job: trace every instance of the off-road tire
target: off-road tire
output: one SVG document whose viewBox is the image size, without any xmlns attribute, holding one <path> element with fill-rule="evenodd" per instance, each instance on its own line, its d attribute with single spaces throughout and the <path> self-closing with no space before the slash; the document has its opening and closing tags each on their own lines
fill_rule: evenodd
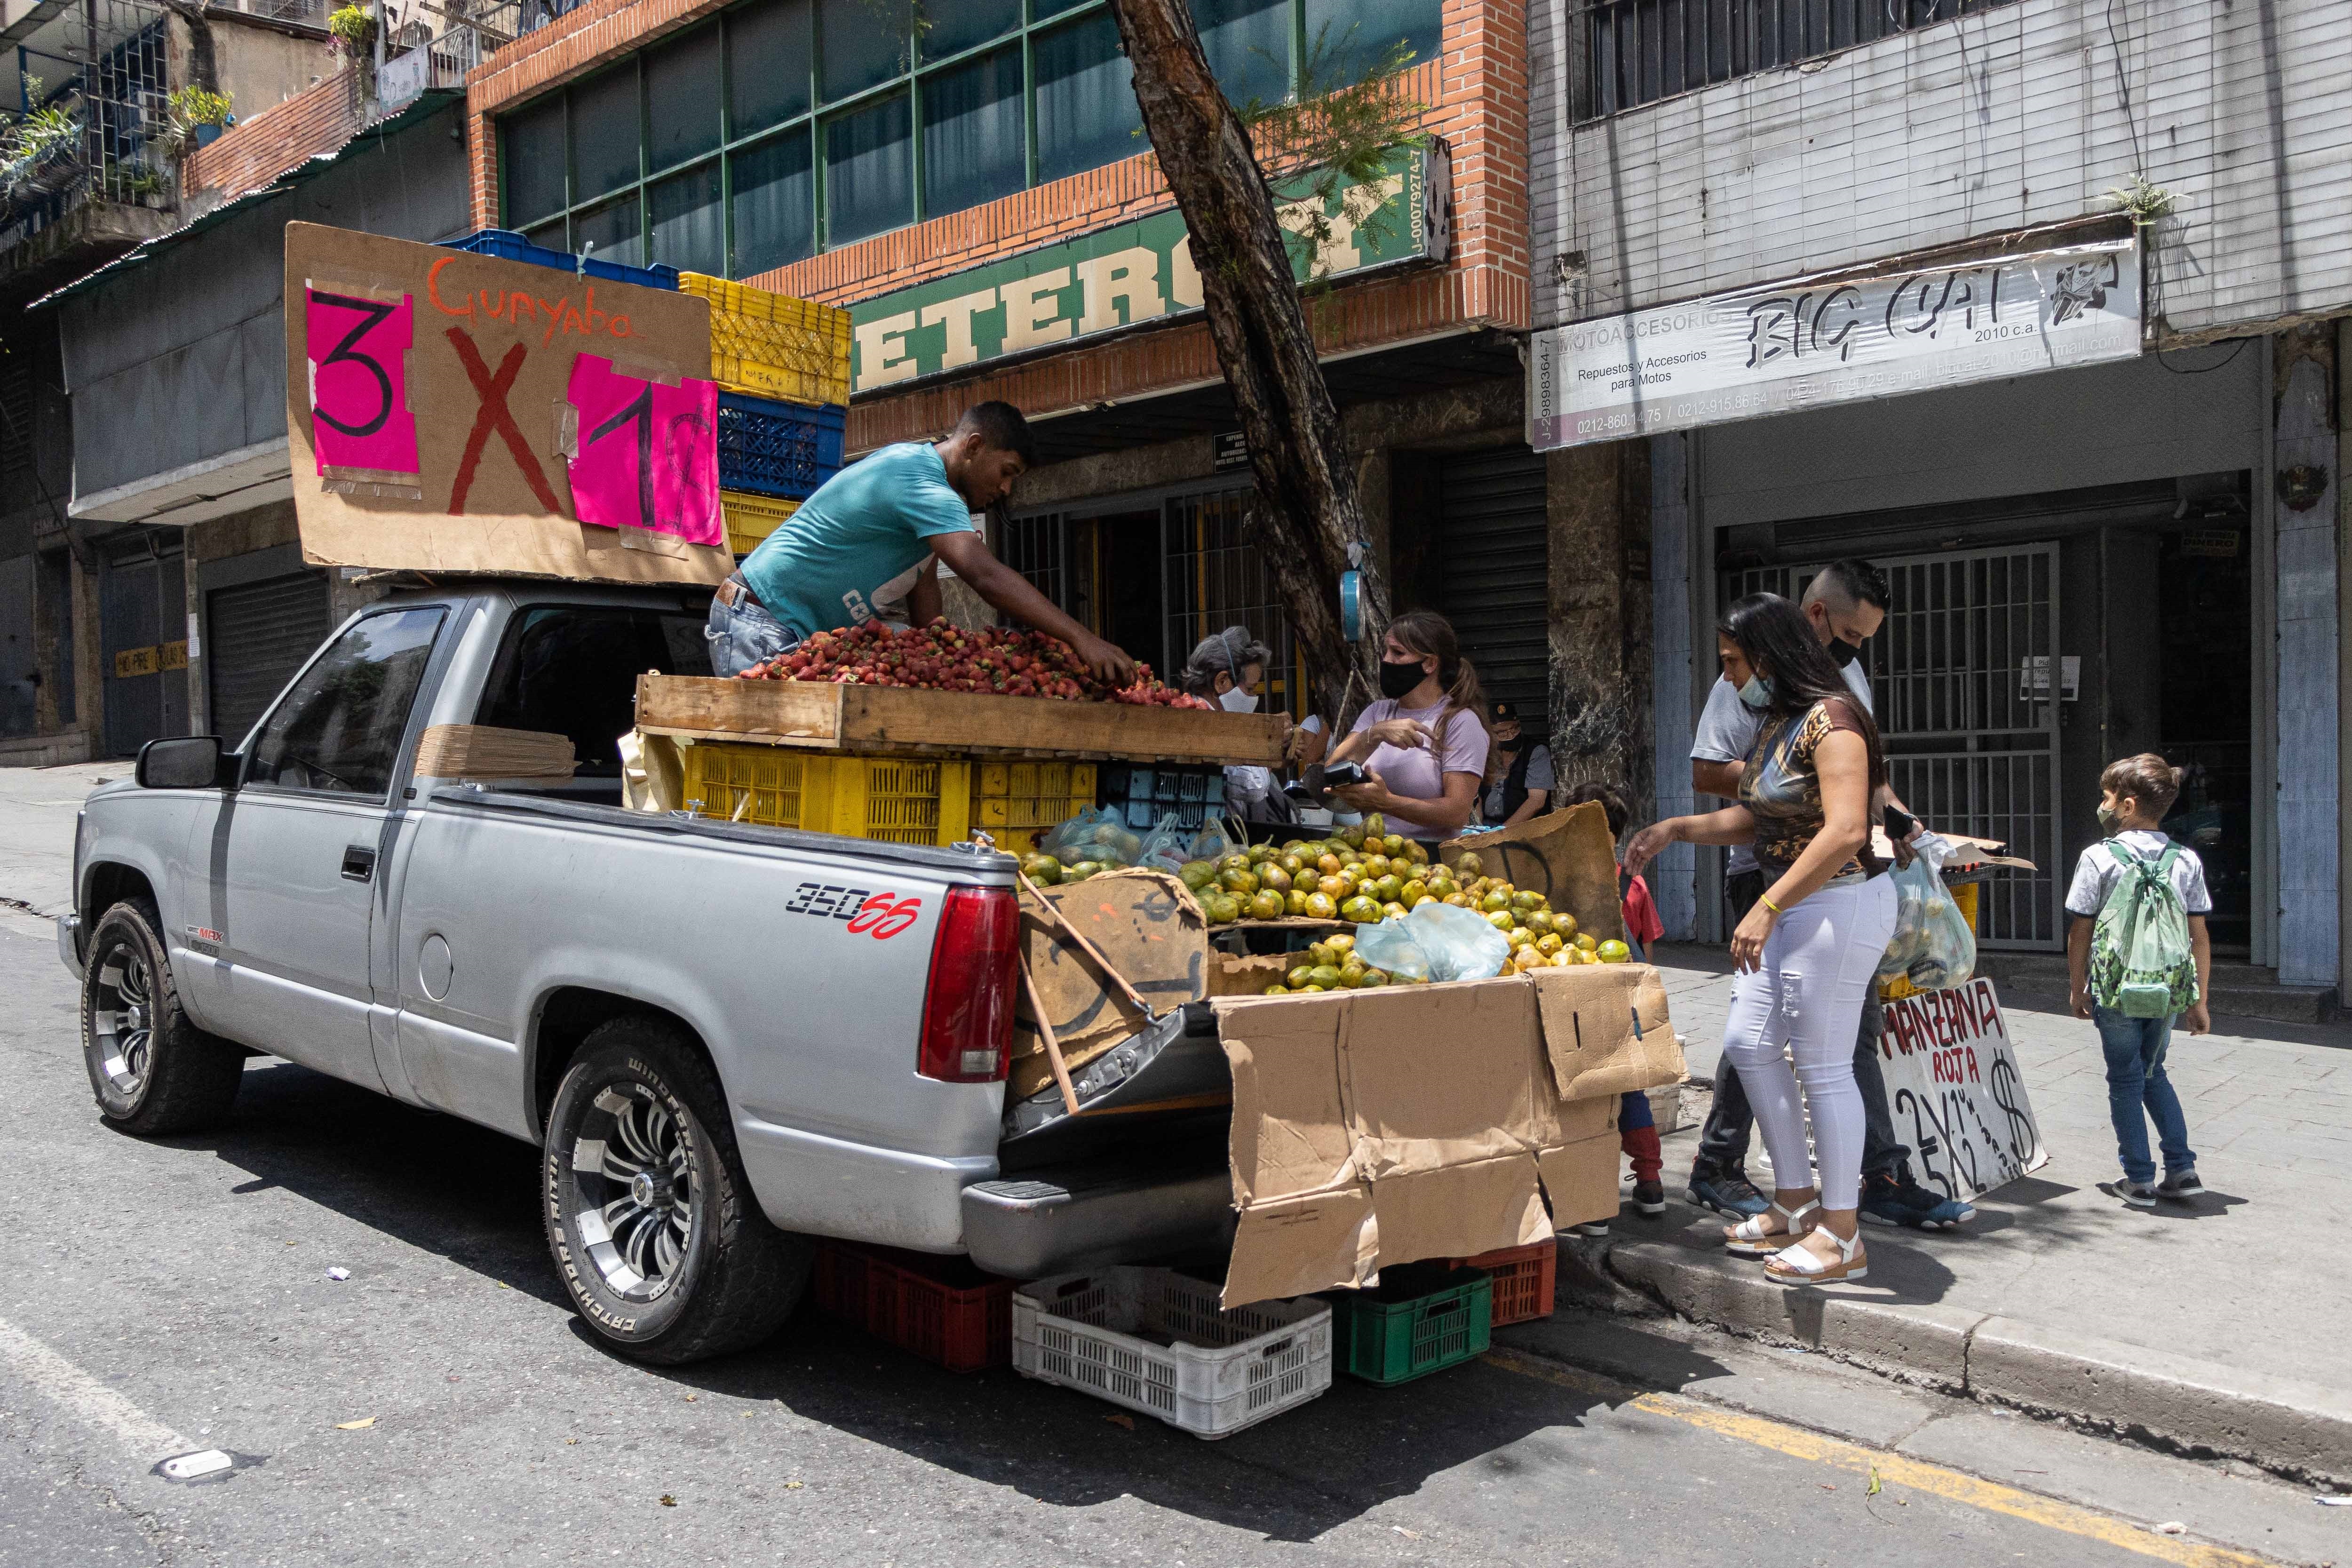
<svg viewBox="0 0 2352 1568">
<path fill-rule="evenodd" d="M 665 1019 L 639 1015 L 610 1020 L 591 1033 L 563 1076 L 550 1113 L 542 1161 L 542 1215 L 552 1258 L 583 1320 L 600 1339 L 625 1356 L 653 1364 L 678 1364 L 740 1351 L 767 1339 L 793 1313 L 809 1280 L 814 1249 L 809 1240 L 776 1229 L 761 1211 L 741 1167 L 723 1091 L 709 1061 L 681 1027 Z M 647 1158 L 649 1145 L 658 1145 L 663 1157 Z"/>
<path fill-rule="evenodd" d="M 103 913 L 89 938 L 81 998 L 81 1037 L 85 1065 L 103 1121 L 135 1136 L 154 1137 L 201 1130 L 224 1119 L 239 1091 L 247 1053 L 240 1047 L 198 1028 L 181 1007 L 156 906 L 143 897 L 116 903 Z M 144 1045 L 124 1048 L 137 1029 L 125 1029 L 135 1005 Z"/>
</svg>

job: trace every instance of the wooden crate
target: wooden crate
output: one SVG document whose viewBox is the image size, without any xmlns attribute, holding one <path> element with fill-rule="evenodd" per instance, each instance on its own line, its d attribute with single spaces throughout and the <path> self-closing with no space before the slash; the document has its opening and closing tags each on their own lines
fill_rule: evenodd
<svg viewBox="0 0 2352 1568">
<path fill-rule="evenodd" d="M 1102 760 L 1150 760 L 1274 766 L 1282 761 L 1283 720 L 1277 716 L 806 682 L 650 675 L 639 678 L 636 704 L 638 728 L 654 734 L 867 753 L 937 754 L 973 757 L 1065 757 Z"/>
</svg>

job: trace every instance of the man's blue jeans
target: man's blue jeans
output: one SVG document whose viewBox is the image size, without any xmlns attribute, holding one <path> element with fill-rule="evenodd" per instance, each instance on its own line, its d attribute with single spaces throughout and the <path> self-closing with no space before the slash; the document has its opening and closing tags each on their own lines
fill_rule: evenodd
<svg viewBox="0 0 2352 1568">
<path fill-rule="evenodd" d="M 747 600 L 732 606 L 714 596 L 706 626 L 713 676 L 730 678 L 761 662 L 793 650 L 802 639 L 759 605 Z"/>
<path fill-rule="evenodd" d="M 2092 1014 L 2104 1047 L 2112 1121 L 2117 1136 L 2119 1159 L 2126 1179 L 2143 1184 L 2154 1183 L 2157 1172 L 2150 1156 L 2147 1121 L 2154 1119 L 2167 1175 L 2195 1169 L 2195 1156 L 2189 1147 L 2182 1107 L 2164 1067 L 2173 1020 L 2170 1016 L 2148 1019 L 2132 1018 L 2099 1006 Z"/>
</svg>

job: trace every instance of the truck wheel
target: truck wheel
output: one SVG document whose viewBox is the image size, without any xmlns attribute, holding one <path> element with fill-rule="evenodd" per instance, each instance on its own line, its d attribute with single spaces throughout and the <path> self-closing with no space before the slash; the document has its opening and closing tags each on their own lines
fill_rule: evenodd
<svg viewBox="0 0 2352 1568">
<path fill-rule="evenodd" d="M 550 1117 L 543 1162 L 544 1221 L 553 1258 L 583 1316 L 602 1339 L 633 1360 L 675 1365 L 740 1350 L 768 1338 L 795 1308 L 810 1276 L 813 1247 L 773 1227 L 761 1212 L 740 1165 L 724 1094 L 710 1066 L 675 1025 L 642 1016 L 614 1019 L 591 1033 L 560 1085 Z"/>
<path fill-rule="evenodd" d="M 140 1136 L 157 1136 L 201 1129 L 225 1117 L 239 1090 L 246 1055 L 238 1047 L 198 1028 L 182 1010 L 154 905 L 142 898 L 116 903 L 102 915 L 89 942 L 82 990 L 82 1044 L 87 1069 L 103 1121 L 117 1128 Z"/>
</svg>

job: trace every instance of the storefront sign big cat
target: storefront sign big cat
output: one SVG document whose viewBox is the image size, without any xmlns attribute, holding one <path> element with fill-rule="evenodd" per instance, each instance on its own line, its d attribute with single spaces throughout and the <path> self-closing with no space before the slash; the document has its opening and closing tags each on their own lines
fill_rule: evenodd
<svg viewBox="0 0 2352 1568">
<path fill-rule="evenodd" d="M 314 563 L 376 568 L 504 573 L 615 582 L 716 583 L 729 568 L 719 489 L 716 386 L 710 378 L 709 305 L 699 298 L 430 246 L 295 223 L 286 229 L 289 449 L 304 555 Z"/>
</svg>

